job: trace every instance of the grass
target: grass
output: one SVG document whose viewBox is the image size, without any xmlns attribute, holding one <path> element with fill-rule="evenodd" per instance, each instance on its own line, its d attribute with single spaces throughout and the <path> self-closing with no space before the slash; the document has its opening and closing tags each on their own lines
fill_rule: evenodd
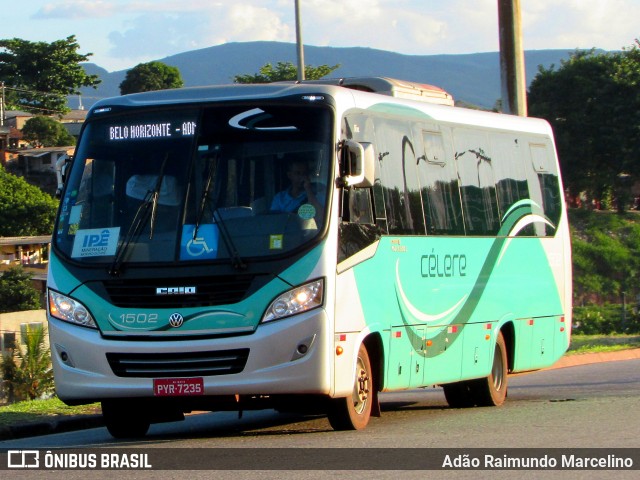
<svg viewBox="0 0 640 480">
<path fill-rule="evenodd" d="M 67 406 L 56 397 L 50 399 L 18 402 L 10 405 L 0 406 L 0 427 L 26 423 L 43 421 L 58 416 L 67 416 L 93 414 L 100 413 L 100 406 L 98 403 L 72 407 Z"/>
<path fill-rule="evenodd" d="M 571 344 L 567 353 L 568 355 L 586 353 L 607 352 L 616 351 L 633 348 L 640 348 L 640 335 L 625 335 L 617 334 L 615 335 L 572 335 L 571 340 Z"/>
</svg>

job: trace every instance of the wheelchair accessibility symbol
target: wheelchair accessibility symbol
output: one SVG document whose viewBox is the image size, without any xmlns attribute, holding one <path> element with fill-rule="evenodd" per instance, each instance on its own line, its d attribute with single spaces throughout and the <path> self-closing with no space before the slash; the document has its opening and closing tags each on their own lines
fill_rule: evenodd
<svg viewBox="0 0 640 480">
<path fill-rule="evenodd" d="M 189 255 L 195 257 L 201 256 L 201 255 L 210 253 L 214 250 L 208 246 L 205 239 L 202 237 L 197 237 L 194 239 L 192 239 L 187 243 L 186 248 Z"/>
<path fill-rule="evenodd" d="M 180 255 L 181 260 L 194 260 L 215 259 L 217 256 L 219 234 L 216 227 L 211 224 L 204 224 L 199 227 L 194 239 L 194 225 L 184 225 L 181 242 Z"/>
</svg>

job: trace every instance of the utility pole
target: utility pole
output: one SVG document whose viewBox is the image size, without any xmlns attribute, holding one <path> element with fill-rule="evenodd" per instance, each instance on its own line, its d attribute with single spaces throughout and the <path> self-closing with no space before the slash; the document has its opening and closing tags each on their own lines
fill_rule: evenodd
<svg viewBox="0 0 640 480">
<path fill-rule="evenodd" d="M 302 38 L 301 26 L 300 13 L 299 0 L 295 0 L 295 13 L 296 33 L 297 53 L 298 67 L 297 78 L 299 82 L 305 80 L 304 61 L 304 56 Z"/>
<path fill-rule="evenodd" d="M 499 34 L 502 105 L 503 112 L 527 117 L 526 83 L 524 61 L 524 54 L 522 44 L 521 11 L 520 0 L 498 0 Z"/>
<path fill-rule="evenodd" d="M 1 91 L 0 94 L 0 126 L 4 126 L 5 109 L 4 104 L 5 106 L 5 84 L 3 80 L 0 84 Z"/>
</svg>

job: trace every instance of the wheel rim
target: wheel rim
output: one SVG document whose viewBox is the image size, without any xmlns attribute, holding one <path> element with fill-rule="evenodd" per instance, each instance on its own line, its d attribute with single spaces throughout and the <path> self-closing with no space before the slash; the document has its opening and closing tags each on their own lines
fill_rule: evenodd
<svg viewBox="0 0 640 480">
<path fill-rule="evenodd" d="M 369 387 L 369 376 L 362 358 L 358 357 L 358 361 L 356 367 L 356 377 L 352 397 L 354 408 L 357 414 L 361 414 L 365 411 L 368 399 Z"/>
<path fill-rule="evenodd" d="M 493 362 L 492 371 L 493 384 L 496 391 L 500 391 L 503 385 L 504 377 L 502 357 L 502 353 L 501 349 L 496 346 Z"/>
</svg>

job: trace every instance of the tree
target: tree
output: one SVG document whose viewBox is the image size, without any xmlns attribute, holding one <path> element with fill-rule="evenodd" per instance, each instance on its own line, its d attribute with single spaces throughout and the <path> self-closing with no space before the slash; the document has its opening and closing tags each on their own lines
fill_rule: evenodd
<svg viewBox="0 0 640 480">
<path fill-rule="evenodd" d="M 37 113 L 53 113 L 62 114 L 68 111 L 67 96 L 79 94 L 79 87 L 95 87 L 101 82 L 97 75 L 87 75 L 80 63 L 87 61 L 91 53 L 85 55 L 77 53 L 79 46 L 74 35 L 52 42 L 32 42 L 16 38 L 0 40 L 0 77 L 8 88 L 8 99 L 17 102 L 13 107 Z"/>
<path fill-rule="evenodd" d="M 628 191 L 629 185 L 640 178 L 640 161 L 638 135 L 640 128 L 640 97 L 637 86 L 640 75 L 640 55 L 637 42 L 632 48 L 612 53 L 597 53 L 593 51 L 577 51 L 557 69 L 553 65 L 548 68 L 540 67 L 537 75 L 531 83 L 529 95 L 529 111 L 531 116 L 537 116 L 547 119 L 554 129 L 565 185 L 574 196 L 586 191 L 592 198 L 602 199 L 609 193 L 621 199 Z M 618 201 L 618 209 L 626 208 L 625 201 Z"/>
<path fill-rule="evenodd" d="M 57 201 L 37 187 L 29 184 L 23 179 L 9 173 L 0 165 L 0 217 L 2 221 L 0 225 L 0 236 L 26 236 L 51 234 L 57 207 Z"/>
<path fill-rule="evenodd" d="M 62 124 L 50 117 L 40 116 L 36 116 L 26 121 L 22 130 L 23 138 L 31 142 L 38 147 L 42 146 L 46 147 L 57 146 L 68 146 L 76 144 L 73 136 L 69 134 Z"/>
<path fill-rule="evenodd" d="M 154 61 L 147 63 L 141 63 L 128 71 L 123 81 L 119 86 L 122 95 L 133 93 L 169 89 L 178 88 L 182 87 L 184 83 L 178 68 L 170 66 L 158 61 Z"/>
<path fill-rule="evenodd" d="M 3 359 L 3 367 L 4 379 L 9 385 L 9 391 L 16 401 L 28 399 L 33 400 L 52 393 L 54 389 L 54 379 L 51 364 L 50 352 L 45 343 L 45 330 L 40 325 L 36 326 L 27 324 L 23 333 L 24 349 L 16 348 L 15 355 L 20 363 L 16 365 L 14 356 L 5 355 Z"/>
<path fill-rule="evenodd" d="M 270 62 L 261 67 L 258 74 L 235 75 L 234 79 L 234 83 L 246 84 L 259 83 L 268 83 L 282 81 L 289 81 L 296 80 L 298 69 L 290 62 L 278 62 L 275 68 Z M 321 79 L 341 66 L 338 64 L 333 66 L 323 65 L 316 67 L 309 65 L 305 65 L 305 78 L 309 80 L 314 80 Z"/>
<path fill-rule="evenodd" d="M 15 266 L 4 272 L 0 278 L 0 313 L 5 313 L 40 309 L 39 295 L 38 292 L 33 286 L 31 282 L 31 275 L 24 271 L 23 266 Z"/>
<path fill-rule="evenodd" d="M 0 370 L 2 377 L 1 377 L 4 382 L 0 382 L 7 400 L 10 404 L 16 402 L 16 392 L 17 366 L 11 350 L 3 352 L 2 358 L 2 362 Z"/>
</svg>

